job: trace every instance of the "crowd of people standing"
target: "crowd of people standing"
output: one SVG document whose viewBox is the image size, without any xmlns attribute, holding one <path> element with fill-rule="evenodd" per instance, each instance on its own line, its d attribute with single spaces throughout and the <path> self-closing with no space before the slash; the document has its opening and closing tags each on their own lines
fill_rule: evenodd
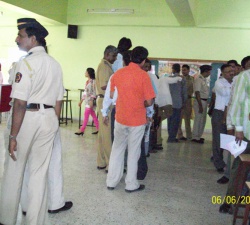
<svg viewBox="0 0 250 225">
<path fill-rule="evenodd" d="M 117 47 L 109 45 L 105 48 L 103 57 L 96 71 L 92 68 L 87 68 L 85 75 L 87 79 L 84 95 L 79 103 L 79 108 L 85 100 L 85 109 L 83 123 L 76 135 L 83 136 L 90 114 L 93 118 L 97 130 L 91 134 L 98 134 L 97 163 L 97 170 L 105 170 L 107 174 L 106 183 L 108 191 L 114 190 L 125 173 L 125 192 L 130 193 L 144 190 L 145 186 L 138 181 L 145 179 L 148 170 L 146 157 L 153 153 L 163 150 L 162 125 L 162 121 L 167 120 L 168 130 L 167 144 L 171 145 L 183 141 L 189 141 L 198 144 L 202 144 L 206 141 L 202 137 L 207 119 L 207 109 L 209 105 L 209 114 L 212 118 L 212 134 L 211 159 L 217 171 L 225 175 L 216 182 L 222 184 L 228 183 L 227 196 L 235 196 L 237 191 L 235 181 L 239 167 L 239 157 L 235 158 L 231 167 L 231 155 L 223 156 L 224 150 L 220 148 L 220 133 L 226 133 L 236 136 L 236 140 L 240 142 L 244 139 L 249 143 L 244 153 L 250 154 L 249 139 L 249 108 L 250 56 L 245 57 L 239 66 L 236 60 L 231 60 L 221 66 L 221 76 L 216 80 L 211 101 L 209 95 L 209 88 L 206 78 L 211 74 L 212 65 L 200 65 L 200 74 L 194 79 L 190 74 L 190 66 L 186 64 L 182 65 L 176 63 L 172 65 L 172 73 L 158 77 L 150 72 L 151 63 L 148 57 L 148 50 L 142 46 L 138 46 L 130 50 L 132 43 L 129 38 L 123 37 L 119 42 Z M 45 52 L 47 31 L 36 19 L 24 18 L 18 20 L 18 34 L 16 41 L 20 49 L 29 53 L 16 64 L 10 80 L 12 85 L 11 102 L 12 108 L 5 137 L 6 157 L 1 191 L 0 212 L 0 224 L 16 224 L 19 202 L 28 224 L 46 224 L 46 211 L 53 213 L 68 210 L 73 206 L 73 202 L 64 200 L 62 189 L 63 185 L 61 155 L 61 143 L 58 123 L 64 91 L 61 67 L 57 62 Z M 231 211 L 232 207 L 230 203 L 225 202 L 220 208 L 220 212 L 226 213 Z M 182 130 L 182 118 L 185 122 L 185 137 Z M 191 130 L 192 111 L 194 111 L 194 124 Z M 99 122 L 95 111 L 95 103 L 99 117 Z M 55 173 L 58 180 L 54 181 Z M 11 196 L 6 193 L 12 192 Z M 57 192 L 57 196 L 52 195 Z M 49 193 L 47 198 L 47 189 Z"/>
</svg>

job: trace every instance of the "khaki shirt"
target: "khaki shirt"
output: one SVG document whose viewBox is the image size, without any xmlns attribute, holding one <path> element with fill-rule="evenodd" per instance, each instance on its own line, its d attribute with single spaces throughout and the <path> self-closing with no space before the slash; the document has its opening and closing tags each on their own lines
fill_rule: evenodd
<svg viewBox="0 0 250 225">
<path fill-rule="evenodd" d="M 105 94 L 105 90 L 102 90 L 101 87 L 106 86 L 107 86 L 110 76 L 114 73 L 112 69 L 112 65 L 107 61 L 108 60 L 102 59 L 97 69 L 96 76 L 96 95 L 102 94 L 103 95 Z"/>
<path fill-rule="evenodd" d="M 187 75 L 186 77 L 185 75 L 186 82 L 187 92 L 188 98 L 191 98 L 194 92 L 194 86 L 193 88 L 194 82 L 194 78 L 189 75 Z"/>
<path fill-rule="evenodd" d="M 206 77 L 205 79 L 202 75 L 198 74 L 200 75 L 195 79 L 194 80 L 194 92 L 199 91 L 200 93 L 200 98 L 207 99 L 208 99 L 209 95 L 209 88 L 206 81 Z"/>
<path fill-rule="evenodd" d="M 39 46 L 29 49 L 28 55 L 24 58 L 19 61 L 15 69 L 15 80 L 13 81 L 11 97 L 25 101 L 27 101 L 27 104 L 33 103 L 36 104 L 44 104 L 52 106 L 56 106 L 56 101 L 62 100 L 64 93 L 63 80 L 61 67 L 58 62 L 46 53 L 43 47 Z"/>
</svg>

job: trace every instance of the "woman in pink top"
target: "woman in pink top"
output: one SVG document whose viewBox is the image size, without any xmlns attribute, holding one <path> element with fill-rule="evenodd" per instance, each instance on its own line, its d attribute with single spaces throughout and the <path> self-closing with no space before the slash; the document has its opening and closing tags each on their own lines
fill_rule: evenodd
<svg viewBox="0 0 250 225">
<path fill-rule="evenodd" d="M 95 82 L 95 72 L 93 68 L 87 68 L 85 75 L 88 79 L 86 83 L 85 90 L 83 94 L 82 98 L 78 105 L 79 105 L 80 108 L 83 101 L 84 99 L 85 101 L 85 107 L 83 123 L 79 131 L 74 134 L 79 135 L 83 135 L 89 119 L 89 115 L 93 116 L 92 117 L 97 130 L 98 131 L 91 133 L 93 134 L 97 134 L 98 132 L 99 127 L 99 123 L 96 115 L 94 109 L 94 100 L 96 99 Z"/>
</svg>

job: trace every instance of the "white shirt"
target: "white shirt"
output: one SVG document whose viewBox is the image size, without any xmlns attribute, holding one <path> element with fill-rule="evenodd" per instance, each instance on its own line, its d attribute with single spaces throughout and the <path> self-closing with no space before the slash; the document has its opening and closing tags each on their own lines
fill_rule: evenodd
<svg viewBox="0 0 250 225">
<path fill-rule="evenodd" d="M 156 97 L 156 104 L 158 104 L 160 108 L 161 107 L 168 105 L 172 105 L 172 98 L 170 93 L 169 84 L 176 83 L 179 81 L 183 80 L 182 79 L 181 77 L 169 77 L 169 75 L 167 74 L 165 74 L 161 76 L 158 81 L 158 93 Z"/>
<path fill-rule="evenodd" d="M 232 83 L 229 83 L 226 79 L 222 77 L 223 78 L 219 78 L 215 83 L 215 87 L 214 88 L 216 96 L 215 105 L 215 109 L 224 111 L 226 106 L 228 106 L 229 98 L 230 100 L 230 95 L 231 91 Z"/>
<path fill-rule="evenodd" d="M 118 95 L 116 87 L 115 88 L 114 94 L 112 100 L 110 97 L 110 91 L 111 77 L 114 75 L 111 75 L 106 88 L 104 97 L 103 102 L 103 106 L 101 110 L 103 118 L 104 116 L 105 118 L 108 114 L 109 113 L 111 104 L 114 105 L 116 105 L 116 102 Z"/>
<path fill-rule="evenodd" d="M 27 104 L 33 103 L 38 104 L 44 104 L 48 105 L 55 106 L 57 100 L 62 100 L 64 93 L 62 73 L 61 67 L 59 63 L 45 52 L 44 47 L 38 46 L 30 49 L 28 56 L 20 60 L 17 64 L 15 73 L 16 75 L 14 82 L 12 86 L 11 98 L 16 98 L 27 102 Z"/>
<path fill-rule="evenodd" d="M 122 54 L 118 53 L 117 56 L 117 57 L 116 61 L 112 64 L 112 68 L 115 73 L 118 69 L 123 68 L 123 58 Z"/>
</svg>

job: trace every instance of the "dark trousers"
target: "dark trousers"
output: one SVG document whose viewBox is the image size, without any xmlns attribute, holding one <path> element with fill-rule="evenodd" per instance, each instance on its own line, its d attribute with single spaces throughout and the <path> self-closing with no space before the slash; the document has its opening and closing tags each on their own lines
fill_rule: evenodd
<svg viewBox="0 0 250 225">
<path fill-rule="evenodd" d="M 233 162 L 233 164 L 231 170 L 229 182 L 226 196 L 236 196 L 238 189 L 237 191 L 236 181 L 238 178 L 238 182 L 241 183 L 243 182 L 242 177 L 237 177 L 238 175 L 238 171 L 240 163 L 240 161 L 241 161 L 239 157 L 236 157 Z M 248 142 L 246 149 L 243 153 L 244 154 L 250 154 L 250 141 L 246 139 L 243 140 Z M 248 170 L 245 172 L 248 174 L 250 169 L 249 167 Z"/>
<path fill-rule="evenodd" d="M 175 141 L 176 139 L 181 118 L 181 107 L 180 109 L 174 108 L 173 107 L 173 111 L 172 115 L 168 118 L 168 135 L 169 133 L 168 141 Z"/>
<path fill-rule="evenodd" d="M 141 143 L 141 153 L 140 157 L 138 161 L 138 165 L 137 178 L 139 180 L 144 180 L 146 176 L 148 171 L 148 167 L 145 153 L 145 143 L 144 136 Z"/>
<path fill-rule="evenodd" d="M 212 115 L 211 123 L 212 125 L 212 140 L 213 158 L 213 162 L 216 169 L 220 169 L 225 167 L 225 163 L 223 160 L 223 149 L 220 148 L 220 133 L 225 134 L 227 133 L 227 128 L 225 123 L 223 123 L 223 121 L 224 111 L 214 109 Z"/>
</svg>

